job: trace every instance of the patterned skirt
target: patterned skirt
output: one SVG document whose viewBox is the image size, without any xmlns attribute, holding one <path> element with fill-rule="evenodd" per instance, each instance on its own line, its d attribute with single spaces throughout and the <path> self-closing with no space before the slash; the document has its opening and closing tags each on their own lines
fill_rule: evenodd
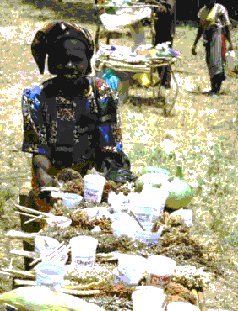
<svg viewBox="0 0 238 311">
<path fill-rule="evenodd" d="M 211 79 L 215 77 L 214 76 L 218 75 L 222 77 L 222 80 L 225 80 L 225 70 L 224 72 L 225 56 L 226 50 L 225 37 L 223 33 L 221 28 L 216 28 L 214 27 L 207 30 L 204 33 L 204 44 L 206 51 L 206 60 L 208 67 L 209 71 L 209 75 Z"/>
</svg>

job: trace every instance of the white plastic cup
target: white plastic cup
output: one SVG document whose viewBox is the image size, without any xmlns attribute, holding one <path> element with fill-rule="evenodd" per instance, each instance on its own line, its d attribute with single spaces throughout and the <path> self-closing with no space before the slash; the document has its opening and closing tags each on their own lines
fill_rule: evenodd
<svg viewBox="0 0 238 311">
<path fill-rule="evenodd" d="M 45 286 L 55 290 L 60 290 L 63 285 L 64 281 L 65 269 L 65 267 L 61 265 L 56 265 L 49 263 L 42 262 L 35 267 L 36 275 L 36 286 Z"/>
<path fill-rule="evenodd" d="M 102 196 L 105 183 L 105 177 L 100 175 L 94 174 L 84 175 L 84 199 L 87 201 L 95 202 L 96 203 L 100 203 L 101 201 Z"/>
<path fill-rule="evenodd" d="M 47 236 L 43 236 L 43 235 L 41 236 L 36 236 L 35 239 L 35 252 L 40 254 L 45 251 L 54 249 L 58 247 L 60 243 L 59 242 L 58 240 Z"/>
<path fill-rule="evenodd" d="M 119 212 L 120 213 L 115 213 L 111 214 L 110 218 L 112 222 L 111 226 L 113 233 L 114 234 L 118 236 L 122 235 L 126 235 L 132 238 L 134 237 L 136 231 L 142 231 L 142 228 L 141 228 L 136 220 L 128 214 L 127 213 Z"/>
<path fill-rule="evenodd" d="M 140 224 L 143 228 L 143 230 L 147 231 L 151 231 L 153 227 L 153 208 L 150 206 L 137 206 L 132 209 L 133 212 Z"/>
<path fill-rule="evenodd" d="M 71 239 L 70 240 L 71 249 L 72 257 L 72 265 L 76 267 L 88 266 L 90 267 L 94 266 L 95 262 L 96 252 L 96 248 L 98 244 L 98 240 L 92 237 L 83 235 L 82 236 L 78 236 Z"/>
<path fill-rule="evenodd" d="M 131 208 L 140 223 L 145 231 L 150 231 L 153 227 L 153 220 L 157 219 L 164 210 L 165 206 L 165 202 L 168 196 L 169 192 L 164 188 L 160 188 L 148 187 L 140 193 L 134 196 L 130 196 Z"/>
<path fill-rule="evenodd" d="M 153 212 L 153 207 L 148 201 L 145 195 L 141 192 L 142 193 L 132 193 L 129 195 L 130 205 L 129 207 L 134 214 L 140 224 L 143 228 L 144 230 L 149 231 L 152 229 L 153 225 L 152 220 L 153 220 L 153 216 L 154 210 Z"/>
<path fill-rule="evenodd" d="M 164 310 L 164 306 L 166 297 L 164 290 L 160 288 L 151 286 L 140 286 L 142 287 L 137 287 L 136 291 L 132 293 L 133 305 L 133 311 L 146 311 L 144 310 L 157 311 Z"/>
<path fill-rule="evenodd" d="M 136 255 L 121 254 L 118 258 L 118 265 L 117 269 L 118 273 L 118 280 L 130 286 L 137 286 L 139 281 L 142 279 L 147 267 L 147 259 L 143 258 L 142 256 Z"/>
<path fill-rule="evenodd" d="M 62 204 L 66 207 L 70 209 L 73 208 L 77 208 L 79 204 L 82 200 L 83 199 L 80 195 L 75 193 L 65 192 L 64 194 L 63 192 L 62 199 Z"/>
<path fill-rule="evenodd" d="M 60 244 L 57 240 L 46 236 L 37 236 L 35 239 L 35 251 L 40 257 L 41 261 L 45 263 L 49 263 L 58 265 L 62 265 L 66 264 L 68 257 L 68 251 L 66 246 L 62 247 L 59 249 L 57 248 L 61 245 Z"/>
<path fill-rule="evenodd" d="M 147 260 L 148 266 L 147 270 L 148 274 L 147 285 L 150 285 L 159 287 L 163 288 L 165 286 L 170 282 L 172 278 L 175 273 L 176 265 L 176 261 L 166 256 L 160 255 L 152 255 L 148 257 L 148 262 Z"/>
</svg>

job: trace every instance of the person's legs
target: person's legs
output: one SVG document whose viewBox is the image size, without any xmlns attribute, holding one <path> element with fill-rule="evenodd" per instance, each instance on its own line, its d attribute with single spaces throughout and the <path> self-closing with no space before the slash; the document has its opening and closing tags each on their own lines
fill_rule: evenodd
<svg viewBox="0 0 238 311">
<path fill-rule="evenodd" d="M 222 81 L 218 78 L 220 77 L 214 76 L 211 80 L 211 92 L 214 93 L 219 93 Z"/>
<path fill-rule="evenodd" d="M 208 67 L 211 85 L 211 89 L 210 93 L 219 93 L 221 86 L 222 83 L 225 79 L 224 58 L 223 38 L 220 29 L 216 29 L 214 30 L 210 30 L 210 31 L 206 33 L 206 41 L 207 41 L 205 46 L 206 52 L 206 62 Z"/>
<path fill-rule="evenodd" d="M 158 67 L 158 75 L 160 79 L 161 83 L 161 86 L 164 86 L 166 88 L 170 88 L 171 86 L 171 65 L 167 65 L 169 66 L 164 66 Z"/>
<path fill-rule="evenodd" d="M 211 77 L 210 79 L 211 89 L 209 92 L 210 93 L 215 93 L 216 86 L 216 82 L 214 78 L 215 77 Z"/>
<path fill-rule="evenodd" d="M 211 84 L 211 93 L 217 93 L 215 94 L 219 93 L 222 83 L 225 79 L 225 75 L 224 72 L 213 76 L 213 77 L 210 78 Z"/>
</svg>

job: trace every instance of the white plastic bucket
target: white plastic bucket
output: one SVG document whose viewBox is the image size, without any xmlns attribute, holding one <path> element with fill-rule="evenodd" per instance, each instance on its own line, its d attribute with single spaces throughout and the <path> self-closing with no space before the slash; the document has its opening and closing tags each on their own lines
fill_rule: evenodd
<svg viewBox="0 0 238 311">
<path fill-rule="evenodd" d="M 61 265 L 62 266 L 52 264 L 50 263 L 44 263 L 42 262 L 35 267 L 36 275 L 36 286 L 45 286 L 55 290 L 60 290 L 63 285 L 65 272 L 65 267 Z"/>
<path fill-rule="evenodd" d="M 84 175 L 84 199 L 87 201 L 95 202 L 100 204 L 102 196 L 105 183 L 105 177 L 100 175 L 94 174 Z"/>
<path fill-rule="evenodd" d="M 160 255 L 152 255 L 148 257 L 148 262 L 147 260 L 148 266 L 147 270 L 148 274 L 147 285 L 157 286 L 159 287 L 163 287 L 169 283 L 171 281 L 172 277 L 175 273 L 176 265 L 176 261 L 166 256 Z"/>
<path fill-rule="evenodd" d="M 66 192 L 62 195 L 62 204 L 66 207 L 70 209 L 73 208 L 77 208 L 80 202 L 82 201 L 83 197 L 78 194 L 74 193 Z"/>
<path fill-rule="evenodd" d="M 164 310 L 164 306 L 166 297 L 164 290 L 160 288 L 152 286 L 140 286 L 142 287 L 137 287 L 136 291 L 132 293 L 133 305 L 133 311 L 147 311 L 145 310 L 154 311 L 160 311 Z"/>
<path fill-rule="evenodd" d="M 139 281 L 142 279 L 147 267 L 147 261 L 148 260 L 143 257 L 138 255 L 133 255 L 121 254 L 118 258 L 118 266 L 117 268 L 118 274 L 117 278 L 119 282 L 121 282 L 130 286 L 137 286 Z"/>
<path fill-rule="evenodd" d="M 78 236 L 71 239 L 70 240 L 71 249 L 72 255 L 72 265 L 76 267 L 83 266 L 94 266 L 95 262 L 96 252 L 96 248 L 98 244 L 98 240 L 92 237 L 83 235 L 82 236 Z"/>
</svg>

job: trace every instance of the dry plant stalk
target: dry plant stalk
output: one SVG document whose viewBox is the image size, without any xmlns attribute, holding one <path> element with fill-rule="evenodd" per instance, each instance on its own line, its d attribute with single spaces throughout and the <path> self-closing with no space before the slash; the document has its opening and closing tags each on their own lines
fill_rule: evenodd
<svg viewBox="0 0 238 311">
<path fill-rule="evenodd" d="M 14 249 L 10 251 L 10 254 L 16 255 L 18 256 L 22 256 L 30 258 L 34 258 L 36 257 L 36 253 L 32 251 L 18 250 Z"/>
<path fill-rule="evenodd" d="M 65 293 L 80 297 L 88 296 L 92 296 L 100 294 L 100 290 L 96 289 L 97 290 L 79 290 L 77 286 L 75 290 L 73 287 L 69 289 L 64 287 L 62 287 L 62 292 Z M 31 280 L 14 279 L 14 284 L 17 286 L 36 286 L 36 282 Z"/>
<path fill-rule="evenodd" d="M 47 213 L 41 212 L 37 210 L 23 206 L 16 204 L 13 205 L 19 210 L 23 212 L 30 213 L 28 214 L 42 215 L 48 217 L 52 216 L 52 214 L 51 213 Z"/>
<path fill-rule="evenodd" d="M 7 273 L 11 276 L 16 277 L 21 277 L 26 278 L 35 279 L 35 271 L 23 271 L 19 270 L 7 269 L 3 269 L 2 272 L 6 272 Z"/>
<path fill-rule="evenodd" d="M 15 230 L 10 230 L 4 235 L 7 237 L 11 239 L 17 239 L 30 240 L 30 241 L 34 240 L 37 235 L 39 235 L 39 231 L 38 233 L 26 233 L 21 231 Z"/>
</svg>

